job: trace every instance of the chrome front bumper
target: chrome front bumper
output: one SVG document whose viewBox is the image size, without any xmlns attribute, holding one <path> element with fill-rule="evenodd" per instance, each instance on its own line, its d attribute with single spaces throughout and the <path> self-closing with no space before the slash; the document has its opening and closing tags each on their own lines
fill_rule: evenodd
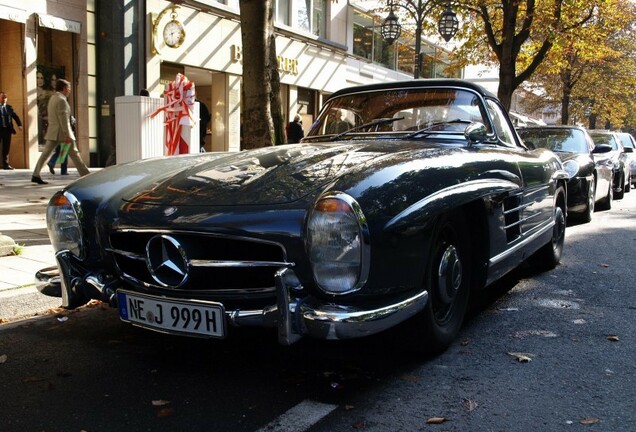
<svg viewBox="0 0 636 432">
<path fill-rule="evenodd" d="M 428 298 L 428 291 L 423 291 L 388 305 L 375 308 L 365 309 L 323 302 L 313 297 L 298 298 L 292 294 L 299 289 L 294 284 L 297 280 L 291 269 L 282 269 L 275 274 L 277 304 L 266 308 L 255 310 L 226 310 L 226 318 L 229 324 L 236 326 L 278 327 L 278 343 L 289 345 L 297 341 L 305 335 L 321 339 L 335 340 L 356 338 L 371 335 L 390 328 L 420 312 L 426 305 Z M 107 302 L 114 307 L 118 306 L 116 292 L 121 285 L 119 279 L 110 279 L 98 274 L 87 272 L 82 274 L 79 261 L 70 252 L 57 252 L 56 258 L 61 272 L 59 276 L 50 268 L 39 271 L 36 275 L 36 286 L 44 294 L 62 297 L 62 306 L 68 308 L 79 307 L 91 299 L 95 299 Z"/>
</svg>

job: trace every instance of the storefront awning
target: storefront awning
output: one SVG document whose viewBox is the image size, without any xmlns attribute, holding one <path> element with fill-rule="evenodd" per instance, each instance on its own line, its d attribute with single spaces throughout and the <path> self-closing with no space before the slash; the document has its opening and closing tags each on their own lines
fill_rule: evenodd
<svg viewBox="0 0 636 432">
<path fill-rule="evenodd" d="M 3 19 L 22 23 L 26 23 L 27 17 L 27 11 L 3 5 L 0 8 L 0 19 Z"/>
<path fill-rule="evenodd" d="M 81 23 L 79 22 L 67 19 L 44 14 L 39 14 L 39 25 L 45 27 L 61 31 L 64 31 L 76 33 L 81 33 Z"/>
</svg>

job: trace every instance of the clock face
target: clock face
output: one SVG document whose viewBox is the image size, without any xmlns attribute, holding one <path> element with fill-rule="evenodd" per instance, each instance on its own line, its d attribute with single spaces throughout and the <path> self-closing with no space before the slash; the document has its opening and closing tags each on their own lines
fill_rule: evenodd
<svg viewBox="0 0 636 432">
<path fill-rule="evenodd" d="M 173 19 L 166 24 L 163 31 L 163 36 L 165 44 L 170 47 L 175 48 L 180 46 L 184 42 L 185 38 L 185 31 L 183 25 L 178 21 Z"/>
</svg>

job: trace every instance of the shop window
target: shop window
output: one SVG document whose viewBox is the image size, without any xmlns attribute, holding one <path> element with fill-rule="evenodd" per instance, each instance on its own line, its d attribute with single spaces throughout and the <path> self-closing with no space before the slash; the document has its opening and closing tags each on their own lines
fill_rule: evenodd
<svg viewBox="0 0 636 432">
<path fill-rule="evenodd" d="M 395 48 L 398 44 L 389 45 L 382 37 L 380 33 L 380 25 L 373 18 L 358 11 L 354 10 L 353 19 L 353 54 L 382 65 L 391 69 L 396 69 Z"/>
<path fill-rule="evenodd" d="M 74 38 L 73 33 L 55 30 L 43 26 L 38 28 L 37 41 L 37 58 L 36 73 L 38 120 L 38 144 L 45 144 L 44 136 L 48 125 L 48 118 L 47 107 L 50 96 L 54 93 L 57 79 L 67 79 L 73 86 L 73 64 L 74 60 L 73 49 Z M 74 91 L 69 102 L 74 113 Z"/>
<path fill-rule="evenodd" d="M 276 23 L 285 25 L 290 26 L 289 14 L 289 10 L 290 6 L 289 7 L 290 0 L 276 0 L 274 3 L 275 15 L 274 13 Z"/>
<path fill-rule="evenodd" d="M 307 32 L 310 32 L 315 35 L 323 38 L 327 38 L 327 13 L 328 11 L 327 0 L 299 0 L 296 2 L 297 8 L 297 20 L 299 28 Z"/>
</svg>

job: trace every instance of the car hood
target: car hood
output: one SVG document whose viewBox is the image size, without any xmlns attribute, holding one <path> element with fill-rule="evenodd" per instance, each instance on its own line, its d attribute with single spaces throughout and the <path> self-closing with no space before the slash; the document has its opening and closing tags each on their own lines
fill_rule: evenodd
<svg viewBox="0 0 636 432">
<path fill-rule="evenodd" d="M 395 143 L 389 147 L 376 144 L 346 143 L 338 144 L 286 145 L 222 155 L 200 156 L 192 158 L 184 157 L 183 163 L 175 168 L 174 163 L 166 162 L 166 170 L 161 170 L 162 159 L 154 161 L 158 165 L 152 168 L 157 174 L 153 183 L 124 195 L 124 200 L 137 204 L 174 205 L 208 205 L 231 206 L 283 204 L 295 201 L 323 187 L 349 171 L 383 158 L 390 152 L 395 153 Z"/>
</svg>

